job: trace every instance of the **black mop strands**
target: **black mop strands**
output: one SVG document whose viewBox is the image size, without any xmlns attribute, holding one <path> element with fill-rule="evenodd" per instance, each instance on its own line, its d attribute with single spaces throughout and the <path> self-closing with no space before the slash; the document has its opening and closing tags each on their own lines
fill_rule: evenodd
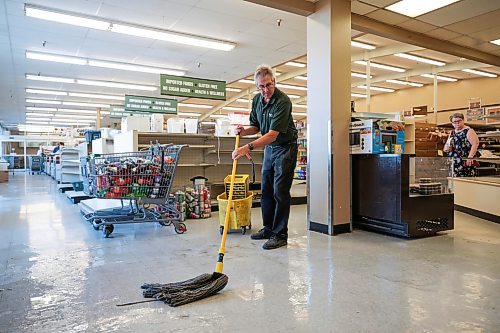
<svg viewBox="0 0 500 333">
<path fill-rule="evenodd" d="M 203 274 L 191 279 L 175 283 L 159 284 L 145 284 L 141 286 L 144 298 L 153 298 L 157 300 L 160 300 L 173 307 L 183 305 L 189 303 L 208 297 L 217 293 L 223 289 L 228 284 L 228 276 L 222 273 L 215 272 L 212 274 Z"/>
</svg>

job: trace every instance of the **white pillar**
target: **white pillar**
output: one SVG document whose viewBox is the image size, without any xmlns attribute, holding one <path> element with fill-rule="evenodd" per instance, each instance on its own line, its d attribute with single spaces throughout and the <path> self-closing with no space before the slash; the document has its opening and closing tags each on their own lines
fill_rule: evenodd
<svg viewBox="0 0 500 333">
<path fill-rule="evenodd" d="M 350 192 L 349 136 L 348 134 L 350 119 L 351 50 L 350 46 L 351 30 L 351 0 L 320 0 L 316 5 L 316 12 L 307 18 L 308 94 L 308 172 L 308 229 L 332 235 L 338 233 L 351 231 Z"/>
</svg>

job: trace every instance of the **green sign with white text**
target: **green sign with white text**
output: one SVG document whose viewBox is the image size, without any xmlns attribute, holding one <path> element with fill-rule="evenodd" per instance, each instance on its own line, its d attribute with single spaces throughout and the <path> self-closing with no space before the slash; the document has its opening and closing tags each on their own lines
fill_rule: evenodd
<svg viewBox="0 0 500 333">
<path fill-rule="evenodd" d="M 125 100 L 124 111 L 136 111 L 152 113 L 156 113 L 177 114 L 177 100 L 157 98 L 150 97 L 138 96 L 126 95 Z"/>
<path fill-rule="evenodd" d="M 172 75 L 160 74 L 160 91 L 161 95 L 167 95 L 198 98 L 220 100 L 226 100 L 226 82 L 224 81 L 210 80 L 197 78 L 174 76 Z"/>
</svg>

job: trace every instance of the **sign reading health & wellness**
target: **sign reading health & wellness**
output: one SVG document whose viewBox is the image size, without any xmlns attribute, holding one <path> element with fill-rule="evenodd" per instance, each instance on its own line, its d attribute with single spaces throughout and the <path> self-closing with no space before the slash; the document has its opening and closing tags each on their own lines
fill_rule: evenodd
<svg viewBox="0 0 500 333">
<path fill-rule="evenodd" d="M 171 75 L 161 74 L 160 77 L 160 91 L 161 95 L 167 95 L 207 99 L 220 100 L 226 100 L 226 82 L 224 81 L 210 80 L 197 78 L 176 76 Z"/>
<path fill-rule="evenodd" d="M 140 96 L 126 95 L 124 107 L 125 111 L 139 111 L 151 113 L 158 113 L 177 114 L 177 100 L 158 98 Z"/>
</svg>

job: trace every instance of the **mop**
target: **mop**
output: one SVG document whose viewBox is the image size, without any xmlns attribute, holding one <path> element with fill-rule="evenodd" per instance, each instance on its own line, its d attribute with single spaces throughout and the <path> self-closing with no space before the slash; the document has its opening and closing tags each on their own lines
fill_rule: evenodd
<svg viewBox="0 0 500 333">
<path fill-rule="evenodd" d="M 223 273 L 223 260 L 225 253 L 225 245 L 229 223 L 233 194 L 234 181 L 236 173 L 237 160 L 235 158 L 233 162 L 230 187 L 225 218 L 225 223 L 218 255 L 218 259 L 215 270 L 212 274 L 203 274 L 188 280 L 172 283 L 163 284 L 153 283 L 147 283 L 141 286 L 144 298 L 152 298 L 152 300 L 122 304 L 118 306 L 128 305 L 151 301 L 160 300 L 173 307 L 182 305 L 196 301 L 214 295 L 223 289 L 228 284 L 228 276 Z M 236 136 L 235 150 L 239 147 L 240 136 Z"/>
</svg>

